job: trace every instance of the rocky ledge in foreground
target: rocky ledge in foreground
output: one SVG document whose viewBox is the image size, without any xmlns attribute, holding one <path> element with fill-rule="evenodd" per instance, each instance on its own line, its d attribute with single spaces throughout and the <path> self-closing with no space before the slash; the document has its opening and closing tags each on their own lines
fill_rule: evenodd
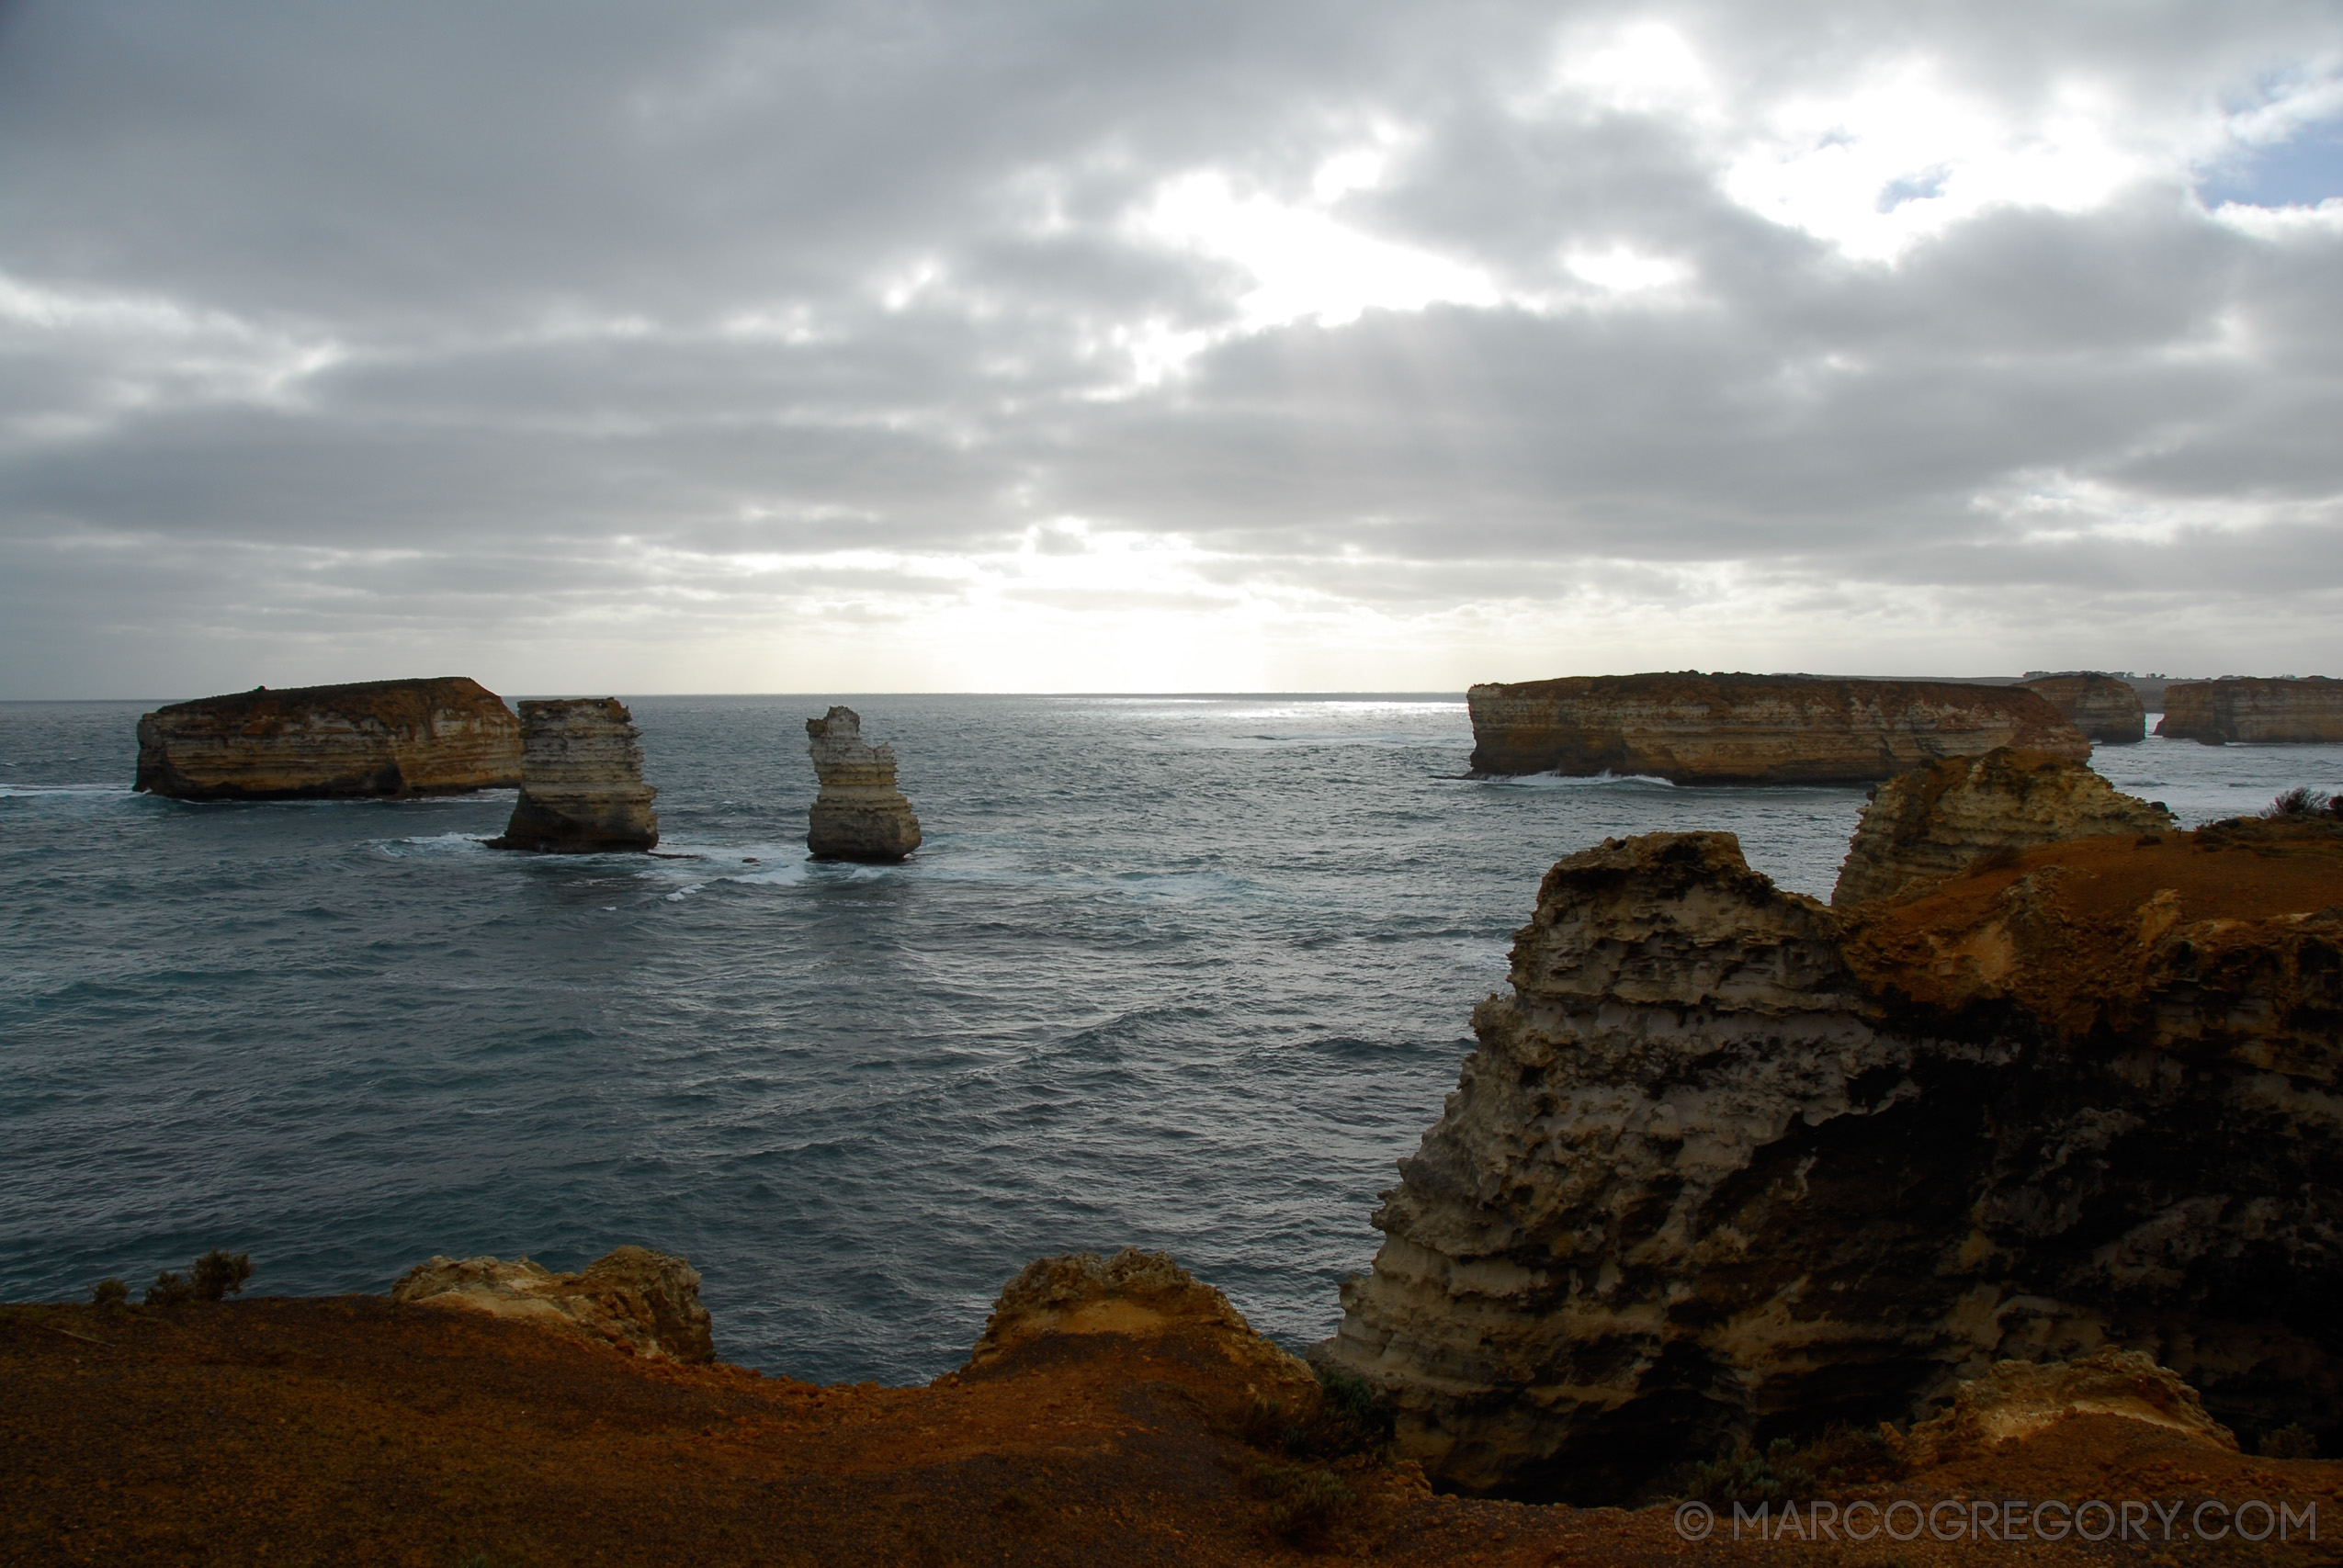
<svg viewBox="0 0 2343 1568">
<path fill-rule="evenodd" d="M 2166 688 L 2164 714 L 2156 729 L 2157 736 L 2210 744 L 2343 742 L 2343 681 L 2324 677 L 2294 678 L 2231 678 L 2172 683 Z"/>
<path fill-rule="evenodd" d="M 180 799 L 211 801 L 404 797 L 512 786 L 520 781 L 520 724 L 498 696 L 467 677 L 447 677 L 254 691 L 170 705 L 140 717 L 135 789 Z"/>
<path fill-rule="evenodd" d="M 2066 1359 L 2108 1346 L 2145 1352 L 2197 1385 L 2216 1419 L 2252 1435 L 2302 1422 L 2333 1443 L 2343 1368 L 2343 1129 L 2336 1095 L 2343 1044 L 2343 829 L 2303 820 L 2069 840 L 1986 858 L 1963 874 L 1839 914 L 1749 871 L 1732 835 L 1682 832 L 1610 841 L 1556 864 L 1511 951 L 1511 993 L 1482 1003 L 1458 1087 L 1374 1221 L 1387 1235 L 1370 1273 L 1347 1284 L 1340 1335 L 1316 1352 L 1396 1402 L 1401 1447 L 1447 1485 L 1522 1495 L 1618 1496 L 1724 1443 L 1907 1417 L 1999 1359 Z"/>
<path fill-rule="evenodd" d="M 651 805 L 658 792 L 642 779 L 643 756 L 628 709 L 616 699 L 525 700 L 520 705 L 524 737 L 521 792 L 504 835 L 488 842 L 492 848 L 566 853 L 650 851 L 659 842 L 658 818 Z"/>
<path fill-rule="evenodd" d="M 808 846 L 814 859 L 880 863 L 900 862 L 919 847 L 922 834 L 911 803 L 897 787 L 897 760 L 890 744 L 871 745 L 861 738 L 859 716 L 850 708 L 834 705 L 823 717 L 806 720 L 809 750 L 820 783 L 820 793 L 811 809 Z"/>
<path fill-rule="evenodd" d="M 2100 672 L 2091 671 L 2032 676 L 2018 683 L 2043 697 L 2056 710 L 2093 742 L 2122 744 L 2142 741 L 2146 736 L 2145 707 L 2136 688 L 2122 679 Z"/>
<path fill-rule="evenodd" d="M 2045 754 L 2000 748 L 1975 759 L 1948 759 L 1896 776 L 1873 789 L 1854 833 L 1830 899 L 1834 908 L 1846 908 L 1894 894 L 1909 885 L 1956 874 L 1987 854 L 2006 853 L 2030 846 L 2087 837 L 2164 832 L 2175 825 L 2167 807 L 2122 794 L 2090 768 Z"/>
<path fill-rule="evenodd" d="M 1869 783 L 1943 757 L 1977 755 L 2002 746 L 2020 747 L 2082 762 L 2089 759 L 2090 742 L 2038 694 L 2017 688 L 1946 682 L 1690 673 L 1575 678 L 1471 687 L 1467 694 L 1475 739 L 1469 771 L 1479 778 L 1535 773 L 1644 775 L 1691 784 Z"/>
<path fill-rule="evenodd" d="M 1380 1416 L 1350 1383 L 1319 1384 L 1293 1357 L 1258 1337 L 1223 1296 L 1158 1253 L 1040 1259 L 1004 1289 L 969 1362 L 924 1387 L 825 1386 L 640 1352 L 633 1336 L 659 1334 L 657 1313 L 609 1293 L 605 1333 L 560 1314 L 446 1309 L 449 1293 L 542 1295 L 502 1265 L 425 1265 L 455 1288 L 413 1298 L 255 1299 L 165 1308 L 0 1307 L 0 1472 L 9 1478 L 0 1562 L 254 1562 L 1190 1565 L 1350 1563 L 1507 1568 L 1787 1560 L 1728 1526 L 1738 1474 L 1690 1477 L 1726 1517 L 1712 1540 L 1685 1540 L 1672 1502 L 1633 1513 L 1435 1496 L 1417 1466 L 1389 1454 Z M 2343 1464 L 2245 1458 L 2172 1374 L 2141 1357 L 2097 1358 L 2064 1369 L 1990 1368 L 1936 1420 L 1754 1467 L 1776 1514 L 1809 1464 L 1850 1517 L 1896 1503 L 1966 1513 L 1969 1499 L 2251 1497 L 2318 1507 L 2330 1542 Z M 1797 1561 L 1878 1564 L 1880 1546 L 1812 1538 L 1801 1518 Z M 2024 1549 L 2027 1562 L 2105 1563 L 2071 1529 Z M 2264 1560 L 2304 1562 L 2299 1525 Z M 689 1265 L 645 1252 L 672 1284 Z"/>
</svg>

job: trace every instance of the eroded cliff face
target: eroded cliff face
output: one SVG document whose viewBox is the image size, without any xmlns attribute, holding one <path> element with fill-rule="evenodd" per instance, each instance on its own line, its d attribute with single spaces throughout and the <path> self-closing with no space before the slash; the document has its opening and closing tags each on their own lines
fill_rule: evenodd
<svg viewBox="0 0 2343 1568">
<path fill-rule="evenodd" d="M 1749 871 L 1729 834 L 1664 834 L 1607 843 L 1556 864 L 1513 949 L 1511 994 L 1482 1004 L 1458 1088 L 1375 1220 L 1387 1236 L 1371 1272 L 1346 1284 L 1341 1333 L 1316 1352 L 1385 1390 L 1399 1407 L 1401 1450 L 1460 1489 L 1613 1500 L 1726 1440 L 1907 1416 L 1999 1359 L 2070 1359 L 2109 1347 L 2143 1351 L 2198 1386 L 2216 1417 L 2247 1429 L 2332 1421 L 2343 1358 L 2343 1102 L 2335 1094 L 2343 994 L 2343 833 L 2256 825 L 2043 845 L 1905 897 L 1839 914 Z"/>
<path fill-rule="evenodd" d="M 2343 681 L 2327 678 L 2233 678 L 2172 683 L 2166 689 L 2164 714 L 2156 729 L 2157 736 L 2214 743 L 2302 743 L 2343 741 Z"/>
<path fill-rule="evenodd" d="M 514 786 L 520 775 L 520 723 L 499 697 L 469 678 L 447 677 L 247 692 L 173 705 L 141 716 L 135 789 L 177 798 L 200 801 L 400 797 Z"/>
<path fill-rule="evenodd" d="M 897 761 L 890 744 L 871 745 L 861 738 L 859 716 L 850 708 L 833 705 L 824 717 L 808 720 L 809 747 L 820 783 L 820 793 L 811 809 L 808 845 L 814 858 L 881 863 L 903 860 L 922 841 L 919 824 L 911 804 L 897 786 Z"/>
<path fill-rule="evenodd" d="M 1847 908 L 1896 893 L 1911 885 L 1958 874 L 1982 855 L 2077 838 L 2169 830 L 2174 821 L 2166 807 L 2122 794 L 2088 767 L 2044 754 L 1999 748 L 1978 758 L 1947 759 L 1896 776 L 1875 787 L 1854 834 L 1830 900 L 1834 908 Z"/>
<path fill-rule="evenodd" d="M 524 1321 L 627 1349 L 635 1355 L 699 1365 L 713 1360 L 712 1318 L 697 1294 L 702 1278 L 684 1258 L 624 1245 L 575 1273 L 555 1273 L 526 1258 L 508 1261 L 487 1256 L 459 1260 L 438 1256 L 408 1270 L 392 1287 L 393 1302 L 466 1311 Z"/>
<path fill-rule="evenodd" d="M 504 836 L 489 841 L 492 848 L 572 853 L 649 851 L 659 841 L 658 820 L 651 804 L 658 791 L 642 781 L 643 756 L 628 709 L 614 698 L 525 701 L 520 705 L 524 746 L 520 796 Z"/>
<path fill-rule="evenodd" d="M 2122 679 L 2098 672 L 2078 672 L 2035 677 L 2019 683 L 2038 694 L 2091 741 L 2117 744 L 2137 742 L 2146 738 L 2145 709 L 2138 691 Z"/>
<path fill-rule="evenodd" d="M 2016 688 L 1932 682 L 1686 673 L 1583 678 L 1475 686 L 1467 693 L 1476 741 L 1470 765 L 1477 777 L 1555 772 L 1568 775 L 1645 774 L 1681 784 L 1839 783 L 1877 780 L 1929 761 L 2014 745 L 2081 762 L 2088 761 L 2090 742 L 2038 694 Z"/>
</svg>

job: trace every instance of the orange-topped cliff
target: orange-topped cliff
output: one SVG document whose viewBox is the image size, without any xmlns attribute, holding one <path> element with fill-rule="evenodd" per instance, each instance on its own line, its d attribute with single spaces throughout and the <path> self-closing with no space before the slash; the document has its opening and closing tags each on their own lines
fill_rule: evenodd
<svg viewBox="0 0 2343 1568">
<path fill-rule="evenodd" d="M 2163 716 L 2155 731 L 2158 736 L 2210 743 L 2309 743 L 2343 741 L 2343 681 L 2326 677 L 2289 678 L 2225 677 L 2220 680 L 2174 682 L 2166 687 Z"/>
<path fill-rule="evenodd" d="M 141 717 L 135 789 L 184 799 L 209 801 L 407 796 L 515 786 L 522 772 L 519 720 L 497 695 L 467 677 L 446 677 L 254 691 L 170 705 Z"/>
<path fill-rule="evenodd" d="M 1854 680 L 1688 672 L 1575 678 L 1473 686 L 1467 694 L 1476 742 L 1469 767 L 1477 777 L 1554 772 L 1567 775 L 1643 774 L 1683 784 L 1840 783 L 1874 781 L 1939 758 L 1975 755 L 2009 745 L 2083 762 L 2089 756 L 2090 742 L 2038 694 L 2021 689 L 1953 682 Z"/>
</svg>

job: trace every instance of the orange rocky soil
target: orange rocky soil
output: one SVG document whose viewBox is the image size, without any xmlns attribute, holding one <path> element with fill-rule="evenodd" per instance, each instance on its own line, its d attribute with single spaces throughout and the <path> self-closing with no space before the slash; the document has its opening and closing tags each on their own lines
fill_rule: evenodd
<svg viewBox="0 0 2343 1568">
<path fill-rule="evenodd" d="M 2156 1561 L 2171 1548 L 2109 1545 L 1730 1540 L 1730 1516 L 1704 1543 L 1681 1538 L 1670 1503 L 1628 1512 L 1434 1496 L 1414 1465 L 1281 1441 L 1281 1418 L 1307 1415 L 1318 1397 L 1305 1372 L 1228 1311 L 1115 1302 L 994 1325 L 971 1365 L 926 1387 L 818 1386 L 720 1364 L 684 1365 L 511 1318 L 348 1296 L 131 1309 L 29 1305 L 0 1309 L 0 1562 L 13 1563 L 389 1563 L 418 1565 L 618 1563 L 1194 1564 L 1338 1562 L 1547 1565 L 1742 1561 L 1871 1563 Z M 2321 1541 L 2343 1538 L 2343 1464 L 2247 1459 L 2193 1432 L 2090 1414 L 1907 1477 L 1839 1493 L 1878 1498 L 2280 1498 L 2318 1506 Z M 1277 1495 L 1308 1474 L 1330 1475 L 1343 1495 L 1320 1532 L 1279 1533 Z M 2183 1561 L 2310 1562 L 2340 1560 L 2295 1530 L 2287 1546 L 2191 1545 Z"/>
</svg>

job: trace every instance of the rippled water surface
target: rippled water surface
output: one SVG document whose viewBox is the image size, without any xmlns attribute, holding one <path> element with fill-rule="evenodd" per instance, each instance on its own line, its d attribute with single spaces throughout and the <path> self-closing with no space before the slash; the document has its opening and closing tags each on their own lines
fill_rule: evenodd
<svg viewBox="0 0 2343 1568">
<path fill-rule="evenodd" d="M 436 802 L 188 806 L 129 794 L 138 704 L 0 705 L 0 1299 L 77 1295 L 105 1273 L 141 1280 L 214 1244 L 251 1250 L 268 1292 L 375 1291 L 431 1253 L 526 1255 L 565 1268 L 629 1240 L 686 1255 L 703 1270 L 722 1355 L 808 1378 L 923 1380 L 962 1360 L 1002 1280 L 1037 1254 L 1132 1244 L 1170 1249 L 1289 1345 L 1331 1331 L 1337 1282 L 1372 1257 L 1371 1211 L 1454 1084 L 1473 1004 L 1503 982 L 1505 949 L 1552 860 L 1615 834 L 1697 826 L 1737 831 L 1753 865 L 1793 888 L 1826 896 L 1863 798 L 1861 789 L 1686 790 L 1640 780 L 1467 782 L 1465 706 L 1450 696 L 1204 698 L 860 698 L 867 735 L 895 742 L 928 840 L 911 864 L 877 870 L 808 863 L 801 842 L 813 783 L 801 723 L 829 698 L 646 698 L 634 701 L 671 858 L 531 858 L 489 851 L 510 794 Z M 2101 770 L 2195 821 L 2257 809 L 2287 784 L 2343 785 L 2343 748 L 2102 748 Z"/>
</svg>

